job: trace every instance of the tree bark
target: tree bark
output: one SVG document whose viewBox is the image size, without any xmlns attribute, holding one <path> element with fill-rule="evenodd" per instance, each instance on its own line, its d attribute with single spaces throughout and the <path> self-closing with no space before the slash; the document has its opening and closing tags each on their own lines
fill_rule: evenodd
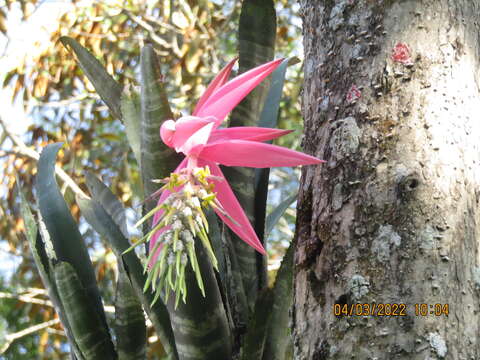
<svg viewBox="0 0 480 360">
<path fill-rule="evenodd" d="M 479 325 L 480 261 L 479 247 L 480 221 L 480 145 L 479 44 L 480 0 L 385 1 L 339 0 L 335 1 L 301 0 L 305 55 L 305 81 L 303 97 L 305 124 L 304 146 L 306 151 L 326 160 L 325 165 L 304 167 L 298 207 L 296 247 L 295 301 L 293 315 L 296 359 L 480 359 Z M 334 315 L 335 303 L 339 311 L 347 314 Z"/>
</svg>

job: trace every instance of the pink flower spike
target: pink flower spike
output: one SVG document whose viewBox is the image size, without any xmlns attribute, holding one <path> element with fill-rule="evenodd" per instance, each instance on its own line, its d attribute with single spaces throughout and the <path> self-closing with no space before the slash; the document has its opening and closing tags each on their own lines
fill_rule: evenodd
<svg viewBox="0 0 480 360">
<path fill-rule="evenodd" d="M 214 130 L 210 136 L 209 143 L 222 142 L 222 141 L 233 140 L 265 141 L 271 140 L 290 133 L 294 130 L 285 130 L 268 128 L 258 127 L 232 127 L 230 128 L 226 128 Z"/>
<path fill-rule="evenodd" d="M 139 221 L 138 226 L 153 215 L 152 228 L 148 235 L 132 246 L 127 251 L 149 239 L 150 254 L 146 264 L 150 271 L 145 290 L 151 285 L 156 300 L 163 294 L 166 302 L 171 291 L 175 293 L 175 308 L 181 298 L 185 302 L 187 291 L 185 280 L 185 270 L 189 263 L 201 292 L 205 296 L 206 292 L 195 251 L 196 243 L 200 241 L 213 268 L 218 271 L 218 263 L 213 246 L 209 238 L 209 223 L 203 208 L 212 208 L 228 227 L 246 243 L 262 254 L 266 254 L 264 248 L 221 170 L 219 164 L 230 166 L 245 166 L 259 168 L 318 164 L 324 161 L 306 154 L 269 144 L 263 142 L 288 134 L 290 130 L 256 127 L 218 128 L 223 120 L 234 107 L 263 80 L 274 71 L 284 59 L 279 59 L 259 66 L 227 82 L 235 60 L 229 63 L 215 78 L 200 99 L 192 116 L 184 116 L 175 121 L 167 120 L 161 125 L 160 136 L 166 145 L 185 155 L 183 160 L 171 175 L 163 180 L 166 185 L 149 197 L 155 197 L 161 192 L 157 207 L 148 213 Z"/>
<path fill-rule="evenodd" d="M 235 58 L 228 63 L 217 75 L 212 81 L 203 94 L 197 103 L 192 115 L 196 116 L 203 106 L 203 105 L 216 90 L 226 83 L 230 75 L 232 69 L 236 62 L 237 62 L 238 58 Z"/>
<path fill-rule="evenodd" d="M 218 216 L 245 242 L 263 254 L 266 252 L 218 165 L 237 166 L 245 166 L 259 168 L 318 164 L 324 161 L 306 154 L 262 142 L 288 134 L 290 130 L 254 127 L 217 128 L 225 117 L 245 96 L 267 76 L 272 73 L 284 59 L 279 59 L 259 66 L 231 80 L 226 82 L 235 61 L 231 61 L 214 80 L 202 97 L 196 108 L 194 116 L 184 116 L 176 121 L 171 120 L 165 121 L 160 130 L 160 135 L 165 144 L 186 156 L 175 171 L 188 185 L 190 190 L 186 190 L 187 186 L 173 190 L 179 197 L 176 201 L 184 197 L 188 203 L 188 197 L 200 196 L 197 190 L 203 186 L 203 198 L 207 203 L 213 201 L 211 196 L 219 202 L 220 210 L 211 203 Z M 187 227 L 195 236 L 195 227 L 203 221 L 195 215 L 195 225 L 192 217 Z M 154 233 L 149 247 L 153 249 L 161 233 L 166 229 L 162 229 Z M 164 212 L 160 210 L 154 216 L 153 225 L 157 224 Z M 165 189 L 158 203 L 161 204 L 171 192 Z M 187 214 L 200 207 L 196 205 L 186 210 Z M 192 206 L 179 204 L 178 209 Z M 171 176 L 170 181 L 175 184 L 175 176 Z M 187 194 L 192 192 L 195 187 L 195 196 Z M 208 166 L 213 176 L 208 176 Z M 208 225 L 198 225 L 208 230 Z M 208 183 L 214 186 L 209 188 Z"/>
<path fill-rule="evenodd" d="M 199 111 L 197 111 L 196 116 L 202 117 L 209 116 L 215 116 L 221 123 L 231 110 L 247 95 L 266 77 L 274 71 L 284 59 L 278 59 L 259 66 L 244 73 L 234 78 L 214 92 L 203 105 Z"/>
<path fill-rule="evenodd" d="M 201 160 L 199 162 L 199 166 L 209 166 L 212 174 L 219 178 L 224 179 L 220 181 L 214 178 L 212 181 L 215 185 L 215 190 L 217 194 L 217 198 L 225 211 L 237 224 L 236 224 L 229 218 L 218 211 L 216 211 L 217 214 L 228 227 L 244 241 L 262 254 L 266 254 L 266 253 L 262 245 L 243 210 L 219 167 L 214 163 L 209 161 Z"/>
<path fill-rule="evenodd" d="M 206 145 L 199 156 L 200 158 L 224 165 L 229 166 L 242 166 L 260 168 L 317 164 L 324 162 L 324 161 L 309 155 L 278 146 L 254 141 L 240 140 L 230 140 L 222 142 L 218 142 Z"/>
</svg>

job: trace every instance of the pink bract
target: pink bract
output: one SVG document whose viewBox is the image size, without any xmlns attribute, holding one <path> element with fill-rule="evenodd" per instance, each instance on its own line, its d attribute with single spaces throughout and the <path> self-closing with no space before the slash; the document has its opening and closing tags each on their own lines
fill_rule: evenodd
<svg viewBox="0 0 480 360">
<path fill-rule="evenodd" d="M 225 222 L 228 227 L 244 241 L 264 255 L 265 251 L 255 232 L 218 165 L 255 167 L 262 168 L 277 166 L 289 166 L 318 164 L 324 161 L 309 155 L 273 145 L 262 143 L 290 133 L 290 130 L 253 127 L 218 128 L 232 109 L 266 77 L 274 71 L 284 59 L 279 59 L 264 64 L 242 74 L 227 82 L 236 58 L 225 66 L 210 84 L 198 102 L 192 115 L 182 117 L 175 121 L 171 120 L 165 121 L 160 130 L 160 136 L 165 144 L 186 156 L 176 169 L 176 173 L 185 168 L 192 171 L 194 167 L 209 167 L 214 179 L 210 181 L 215 185 L 216 198 L 228 216 L 216 210 L 217 215 Z M 161 229 L 154 235 L 149 248 L 153 249 L 159 235 L 166 229 Z M 165 189 L 159 200 L 160 205 L 170 193 Z M 157 224 L 162 212 L 158 212 L 154 218 L 153 225 Z"/>
</svg>

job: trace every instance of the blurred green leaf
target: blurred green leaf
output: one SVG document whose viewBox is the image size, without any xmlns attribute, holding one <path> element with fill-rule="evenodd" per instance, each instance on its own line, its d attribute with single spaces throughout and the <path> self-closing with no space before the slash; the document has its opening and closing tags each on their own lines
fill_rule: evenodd
<svg viewBox="0 0 480 360">
<path fill-rule="evenodd" d="M 49 262 L 37 225 L 35 221 L 29 205 L 21 188 L 20 187 L 17 176 L 17 186 L 20 199 L 20 205 L 21 215 L 24 221 L 26 231 L 26 235 L 33 257 L 41 278 L 47 290 L 52 290 L 49 275 Z"/>
<path fill-rule="evenodd" d="M 130 146 L 133 151 L 139 167 L 141 168 L 141 123 L 140 100 L 139 95 L 133 90 L 131 91 L 124 91 L 121 100 L 121 110 L 126 133 Z"/>
<path fill-rule="evenodd" d="M 87 50 L 75 40 L 67 36 L 63 36 L 59 39 L 67 49 L 70 47 L 76 55 L 79 62 L 80 66 L 102 99 L 107 105 L 113 115 L 119 119 L 122 119 L 121 105 L 120 103 L 122 92 L 122 88 L 105 69 L 103 65 Z"/>
<path fill-rule="evenodd" d="M 129 237 L 127 229 L 126 217 L 125 210 L 122 204 L 106 185 L 91 172 L 86 172 L 85 175 L 87 186 L 93 198 L 97 202 L 101 204 L 104 209 L 111 217 L 115 223 L 119 228 L 124 236 L 124 237 L 128 238 Z"/>
<path fill-rule="evenodd" d="M 146 354 L 146 329 L 142 306 L 134 290 L 126 272 L 125 265 L 121 257 L 119 257 L 118 275 L 115 304 L 115 329 L 117 348 L 119 360 L 127 360 L 144 359 Z M 99 203 L 115 223 L 125 238 L 129 237 L 126 227 L 126 220 L 125 211 L 121 203 L 105 184 L 97 178 L 94 174 L 87 172 L 86 177 L 87 186 L 95 201 Z"/>
<path fill-rule="evenodd" d="M 284 213 L 293 202 L 297 199 L 298 194 L 297 192 L 282 201 L 267 217 L 266 220 L 266 238 L 270 234 L 274 227 L 278 222 Z"/>
<path fill-rule="evenodd" d="M 285 78 L 286 70 L 290 63 L 290 58 L 288 58 L 283 60 L 283 61 L 271 75 L 271 79 L 269 91 L 264 103 L 258 126 L 263 127 L 273 128 L 277 127 L 278 120 L 278 116 Z"/>
<path fill-rule="evenodd" d="M 23 218 L 26 232 L 26 235 L 30 245 L 33 245 L 33 249 L 35 249 L 35 242 L 38 230 L 37 226 L 29 205 L 27 201 L 24 193 L 20 185 L 18 176 L 16 176 L 16 180 L 18 192 L 20 199 L 20 209 L 22 217 Z M 34 253 L 34 256 L 39 256 L 39 255 Z"/>
</svg>

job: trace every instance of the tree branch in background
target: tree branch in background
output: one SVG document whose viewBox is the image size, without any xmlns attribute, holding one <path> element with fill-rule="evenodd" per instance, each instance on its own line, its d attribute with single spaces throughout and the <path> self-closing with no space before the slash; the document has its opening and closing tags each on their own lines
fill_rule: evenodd
<svg viewBox="0 0 480 360">
<path fill-rule="evenodd" d="M 6 298 L 9 299 L 15 299 L 24 302 L 34 304 L 42 305 L 46 306 L 53 307 L 53 305 L 50 300 L 39 299 L 34 297 L 35 295 L 28 294 L 26 295 L 11 293 L 4 292 L 0 292 L 0 299 Z"/>
<path fill-rule="evenodd" d="M 8 349 L 12 343 L 16 340 L 33 333 L 50 327 L 61 322 L 58 318 L 52 320 L 35 325 L 15 333 L 5 335 L 5 342 L 0 349 L 0 355 L 4 354 Z"/>
<path fill-rule="evenodd" d="M 128 18 L 134 22 L 143 29 L 148 32 L 149 35 L 152 41 L 156 44 L 160 46 L 168 49 L 173 48 L 171 44 L 160 37 L 155 33 L 155 29 L 148 23 L 139 17 L 134 15 L 130 12 L 126 10 L 122 10 L 122 14 L 123 12 Z"/>
<path fill-rule="evenodd" d="M 0 125 L 7 136 L 14 144 L 18 148 L 17 155 L 25 156 L 38 161 L 40 154 L 34 150 L 30 148 L 21 140 L 19 136 L 9 131 L 6 124 L 0 116 Z M 56 166 L 55 169 L 56 174 L 62 179 L 67 186 L 69 186 L 74 193 L 89 198 L 89 196 L 83 192 L 83 191 L 65 171 L 58 166 Z"/>
</svg>

